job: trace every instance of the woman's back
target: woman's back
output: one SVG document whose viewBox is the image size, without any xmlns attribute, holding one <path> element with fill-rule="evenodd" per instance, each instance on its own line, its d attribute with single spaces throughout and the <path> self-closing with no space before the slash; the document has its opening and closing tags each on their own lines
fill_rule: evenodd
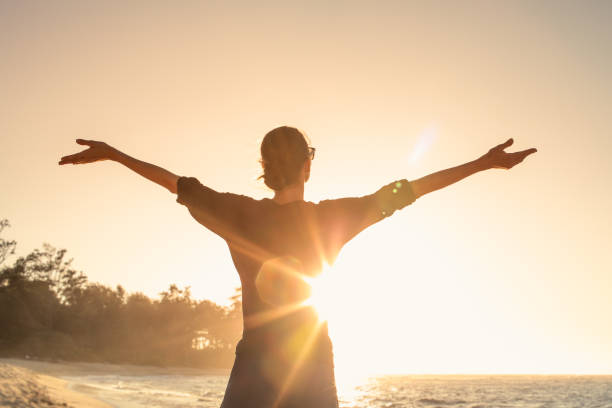
<svg viewBox="0 0 612 408">
<path fill-rule="evenodd" d="M 308 286 L 302 277 L 315 277 L 322 272 L 324 265 L 331 265 L 345 243 L 366 227 L 390 215 L 396 210 L 413 202 L 415 198 L 409 183 L 405 180 L 394 182 L 367 196 L 326 200 L 316 204 L 308 201 L 295 201 L 281 205 L 270 199 L 256 200 L 246 196 L 217 192 L 203 185 L 194 177 L 180 177 L 177 184 L 177 202 L 185 205 L 196 220 L 220 236 L 227 242 L 235 265 L 241 279 L 246 333 L 251 327 L 248 318 L 272 309 L 280 309 L 303 302 L 309 295 Z"/>
<path fill-rule="evenodd" d="M 408 182 L 404 180 L 392 183 L 367 196 L 323 201 L 317 204 L 301 200 L 282 204 L 269 199 L 257 200 L 244 196 L 228 193 L 219 193 L 203 185 L 194 177 L 181 177 L 178 182 L 177 202 L 186 205 L 194 218 L 226 240 L 241 280 L 244 324 L 243 337 L 236 349 L 236 361 L 223 407 L 238 406 L 242 396 L 260 393 L 264 396 L 283 394 L 286 398 L 307 392 L 316 383 L 335 394 L 332 347 L 327 330 L 327 323 L 319 320 L 314 308 L 303 304 L 311 293 L 306 277 L 314 277 L 321 273 L 325 264 L 332 264 L 343 245 L 360 231 L 414 201 L 415 197 Z M 329 393 L 313 393 L 323 399 Z"/>
</svg>

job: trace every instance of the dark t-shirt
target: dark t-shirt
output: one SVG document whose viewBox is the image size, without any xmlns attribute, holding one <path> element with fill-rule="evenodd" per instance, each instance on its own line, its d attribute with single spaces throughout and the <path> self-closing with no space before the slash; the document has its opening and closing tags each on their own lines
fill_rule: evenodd
<svg viewBox="0 0 612 408">
<path fill-rule="evenodd" d="M 286 353 L 286 359 L 296 358 L 308 344 L 310 358 L 329 359 L 332 353 L 326 325 L 319 322 L 313 308 L 300 305 L 308 293 L 308 287 L 299 277 L 304 275 L 314 277 L 321 272 L 325 263 L 331 265 L 344 245 L 362 230 L 414 202 L 415 196 L 409 182 L 404 179 L 384 186 L 374 193 L 366 196 L 325 200 L 318 203 L 301 201 L 279 204 L 270 199 L 257 200 L 243 195 L 221 193 L 203 185 L 194 177 L 179 177 L 177 184 L 177 202 L 186 206 L 197 221 L 223 238 L 228 244 L 233 261 L 241 279 L 244 323 L 243 340 L 238 348 L 260 352 Z M 310 332 L 316 330 L 316 337 Z"/>
</svg>

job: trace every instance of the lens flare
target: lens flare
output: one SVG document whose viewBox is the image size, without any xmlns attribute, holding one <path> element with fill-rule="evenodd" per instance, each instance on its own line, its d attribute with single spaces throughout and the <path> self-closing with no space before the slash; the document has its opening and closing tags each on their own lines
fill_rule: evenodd
<svg viewBox="0 0 612 408">
<path fill-rule="evenodd" d="M 415 164 L 429 149 L 433 143 L 437 136 L 438 131 L 437 126 L 431 125 L 424 128 L 420 133 L 417 139 L 417 141 L 410 155 L 408 160 L 410 164 Z"/>
</svg>

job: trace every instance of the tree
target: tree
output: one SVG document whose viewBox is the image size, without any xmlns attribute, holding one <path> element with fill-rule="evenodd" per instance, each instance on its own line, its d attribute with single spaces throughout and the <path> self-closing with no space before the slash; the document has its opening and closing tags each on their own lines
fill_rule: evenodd
<svg viewBox="0 0 612 408">
<path fill-rule="evenodd" d="M 0 237 L 0 265 L 5 261 L 8 256 L 15 253 L 16 244 L 17 244 L 15 240 L 8 241 Z M 9 223 L 8 219 L 0 219 L 0 234 L 6 227 L 10 227 L 10 223 Z"/>
<path fill-rule="evenodd" d="M 238 288 L 230 307 L 223 307 L 210 300 L 193 300 L 189 286 L 182 289 L 173 283 L 155 301 L 141 293 L 127 294 L 121 285 L 113 288 L 97 283 L 90 283 L 85 275 L 71 267 L 72 259 L 66 260 L 67 251 L 45 243 L 41 249 L 35 249 L 29 255 L 18 257 L 12 264 L 0 267 L 0 354 L 7 356 L 22 356 L 26 354 L 37 357 L 92 361 L 125 362 L 142 364 L 226 367 L 231 365 L 234 355 L 233 351 L 242 331 L 241 292 Z M 14 253 L 15 241 L 0 240 L 0 258 L 3 262 L 7 256 Z M 10 224 L 3 219 L 0 223 L 0 232 Z"/>
</svg>

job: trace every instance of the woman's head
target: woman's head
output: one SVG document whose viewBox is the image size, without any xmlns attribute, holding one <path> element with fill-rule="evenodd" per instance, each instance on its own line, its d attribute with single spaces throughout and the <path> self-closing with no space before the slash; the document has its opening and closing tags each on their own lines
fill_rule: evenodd
<svg viewBox="0 0 612 408">
<path fill-rule="evenodd" d="M 310 167 L 309 166 L 314 149 L 310 148 L 307 140 L 304 134 L 294 127 L 283 126 L 274 129 L 266 134 L 261 144 L 261 164 L 265 173 L 259 178 L 263 178 L 266 185 L 273 190 L 278 191 L 299 181 L 305 181 L 308 179 Z M 302 175 L 304 180 L 300 180 Z"/>
</svg>

